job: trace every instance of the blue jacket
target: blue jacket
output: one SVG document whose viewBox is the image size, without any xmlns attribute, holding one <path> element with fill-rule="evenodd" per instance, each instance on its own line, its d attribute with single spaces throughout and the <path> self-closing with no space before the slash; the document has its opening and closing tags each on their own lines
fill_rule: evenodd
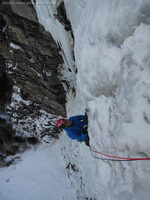
<svg viewBox="0 0 150 200">
<path fill-rule="evenodd" d="M 64 128 L 64 129 L 67 133 L 70 138 L 74 140 L 83 141 L 84 141 L 88 140 L 89 136 L 88 138 L 88 134 L 83 134 L 83 128 L 86 124 L 87 126 L 87 123 L 85 119 L 85 116 L 83 115 L 77 115 L 79 116 L 74 116 L 69 118 L 69 120 L 71 120 L 73 124 L 69 127 L 68 128 Z"/>
</svg>

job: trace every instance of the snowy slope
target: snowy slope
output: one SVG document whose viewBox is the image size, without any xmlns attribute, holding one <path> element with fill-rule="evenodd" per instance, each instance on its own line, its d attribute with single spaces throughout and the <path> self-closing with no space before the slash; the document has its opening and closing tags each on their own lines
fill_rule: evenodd
<svg viewBox="0 0 150 200">
<path fill-rule="evenodd" d="M 7 168 L 2 168 L 0 174 L 0 200 L 31 200 L 29 199 L 36 200 L 52 200 L 56 199 L 61 200 L 67 200 L 74 199 L 74 193 L 70 185 L 68 180 L 64 162 L 62 156 L 59 142 L 57 142 L 52 145 L 53 146 L 44 144 L 41 145 L 36 149 L 29 150 L 22 155 L 21 161 Z"/>
</svg>

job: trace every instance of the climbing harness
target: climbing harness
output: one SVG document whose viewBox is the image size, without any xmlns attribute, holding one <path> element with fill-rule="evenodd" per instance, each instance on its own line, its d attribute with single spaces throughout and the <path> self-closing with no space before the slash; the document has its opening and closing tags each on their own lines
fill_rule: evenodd
<svg viewBox="0 0 150 200">
<path fill-rule="evenodd" d="M 92 149 L 93 148 L 89 147 L 90 149 L 90 151 L 92 155 L 93 158 L 108 161 L 135 161 L 146 160 L 150 160 L 150 158 L 132 158 L 120 157 L 108 155 L 97 151 Z M 96 156 L 93 155 L 93 153 L 96 153 L 106 157 L 110 157 L 108 158 L 104 158 Z"/>
</svg>

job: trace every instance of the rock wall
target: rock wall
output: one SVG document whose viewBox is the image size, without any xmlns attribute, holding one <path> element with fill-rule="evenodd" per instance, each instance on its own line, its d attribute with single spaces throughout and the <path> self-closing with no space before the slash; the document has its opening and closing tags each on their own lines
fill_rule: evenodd
<svg viewBox="0 0 150 200">
<path fill-rule="evenodd" d="M 65 96 L 65 92 L 61 82 L 58 77 L 61 76 L 60 71 L 61 66 L 63 63 L 62 57 L 60 55 L 60 50 L 52 37 L 50 33 L 46 32 L 43 27 L 39 23 L 34 8 L 30 0 L 2 0 L 0 7 L 0 166 L 7 166 L 16 160 L 15 153 L 24 151 L 31 144 L 35 144 L 43 138 L 47 142 L 51 138 L 57 138 L 59 133 L 55 128 L 55 123 L 58 115 L 66 116 L 65 104 L 66 100 Z M 10 121 L 8 122 L 3 118 L 2 115 L 9 115 Z M 5 158 L 14 155 L 10 160 Z"/>
<path fill-rule="evenodd" d="M 25 4 L 19 5 L 17 11 L 17 5 L 18 5 L 16 1 L 10 2 L 14 4 L 7 4 L 3 2 L 0 8 L 0 22 L 1 26 L 0 31 L 0 54 L 6 65 L 2 67 L 6 69 L 9 79 L 13 81 L 26 95 L 30 99 L 39 104 L 41 108 L 42 108 L 51 113 L 59 115 L 65 115 L 65 93 L 61 83 L 58 78 L 59 70 L 59 65 L 63 62 L 61 57 L 59 53 L 59 50 L 50 33 L 46 32 L 42 26 L 37 22 L 36 14 L 32 4 Z M 21 12 L 20 6 L 24 7 L 24 12 L 21 17 L 20 11 Z M 32 16 L 30 21 L 28 16 Z"/>
</svg>

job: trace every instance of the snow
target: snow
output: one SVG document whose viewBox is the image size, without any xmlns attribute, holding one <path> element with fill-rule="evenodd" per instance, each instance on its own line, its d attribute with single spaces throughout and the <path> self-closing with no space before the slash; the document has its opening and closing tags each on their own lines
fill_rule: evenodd
<svg viewBox="0 0 150 200">
<path fill-rule="evenodd" d="M 13 87 L 13 91 L 10 105 L 8 106 L 7 107 L 7 111 L 11 117 L 12 126 L 15 131 L 17 135 L 25 137 L 30 137 L 32 136 L 38 138 L 39 141 L 43 141 L 47 143 L 51 142 L 52 136 L 56 136 L 58 135 L 54 133 L 53 129 L 55 124 L 58 117 L 58 116 L 48 113 L 47 112 L 43 110 L 38 108 L 38 104 L 33 103 L 33 101 L 31 100 L 26 100 L 22 99 L 21 93 L 21 89 L 18 86 L 14 85 Z M 32 106 L 32 111 L 28 112 L 29 113 L 23 115 L 24 111 L 24 110 L 29 109 L 30 106 Z M 33 105 L 34 104 L 34 108 Z"/>
<path fill-rule="evenodd" d="M 21 50 L 23 53 L 24 50 L 18 45 L 11 42 L 10 45 L 10 47 L 14 49 Z"/>
<path fill-rule="evenodd" d="M 40 199 L 44 200 L 53 199 L 63 200 L 63 199 L 67 200 L 74 199 L 72 189 L 68 182 L 67 175 L 65 169 L 65 165 L 63 159 L 61 155 L 61 151 L 59 142 L 57 142 L 53 145 L 41 145 L 36 149 L 29 150 L 24 153 L 22 157 L 21 161 L 18 161 L 17 165 L 6 168 L 1 169 L 0 176 L 0 200 L 18 200 L 20 199 L 25 200 L 30 199 L 35 200 Z"/>
<path fill-rule="evenodd" d="M 53 15 L 56 11 L 55 6 L 55 1 L 49 0 L 47 4 L 40 4 L 38 0 L 35 6 L 40 23 L 50 32 L 55 40 L 61 47 L 66 69 L 64 69 L 64 78 L 74 82 L 69 84 L 76 86 L 76 94 L 70 90 L 67 94 L 67 109 L 68 117 L 75 115 L 83 114 L 86 107 L 88 109 L 89 121 L 89 125 L 88 129 L 91 147 L 103 153 L 116 156 L 131 157 L 150 157 L 150 78 L 150 58 L 149 54 L 150 50 L 150 0 L 128 0 L 124 1 L 116 0 L 78 0 L 64 0 L 68 18 L 70 19 L 75 40 L 74 46 L 75 64 L 78 70 L 77 76 L 74 72 L 74 63 L 72 59 L 72 47 L 69 34 Z M 33 150 L 27 152 L 22 159 L 11 172 L 3 170 L 0 174 L 0 192 L 6 200 L 9 200 L 9 190 L 15 200 L 16 195 L 24 194 L 27 200 L 28 190 L 33 186 L 32 199 L 47 199 L 52 193 L 52 199 L 76 199 L 83 200 L 87 199 L 98 200 L 149 200 L 150 193 L 149 189 L 150 181 L 150 161 L 124 162 L 101 161 L 93 158 L 89 149 L 85 144 L 70 140 L 64 132 L 58 141 L 59 145 L 54 144 L 48 147 L 43 145 L 34 152 Z M 31 165 L 26 167 L 29 171 L 30 176 L 22 176 L 23 187 L 19 181 L 19 165 L 23 169 L 28 163 L 28 158 L 33 165 L 35 173 L 34 174 Z M 57 184 L 60 191 L 60 195 L 53 191 Z M 8 187 L 11 182 L 11 176 L 13 181 L 14 191 Z M 47 157 L 43 154 L 43 149 L 47 148 Z M 58 145 L 62 154 L 58 154 L 56 159 Z M 15 192 L 15 188 L 19 188 L 22 192 Z M 73 71 L 70 74 L 66 71 L 70 68 Z M 63 179 L 58 179 L 57 172 Z M 68 192 L 70 186 L 74 189 Z M 40 189 L 45 190 L 42 194 Z M 65 165 L 67 169 L 67 175 L 65 169 Z M 42 185 L 47 185 L 44 189 Z M 44 183 L 40 184 L 39 180 Z M 61 164 L 65 161 L 66 164 Z M 24 197 L 19 196 L 19 199 Z"/>
<path fill-rule="evenodd" d="M 77 81 L 77 95 L 68 102 L 68 116 L 79 114 L 87 107 L 89 111 L 89 133 L 91 146 L 98 151 L 111 155 L 129 157 L 150 157 L 150 124 L 149 118 L 150 114 L 149 93 L 150 86 L 149 81 L 149 76 L 150 72 L 149 68 L 150 62 L 149 54 L 150 42 L 150 17 L 149 13 L 150 1 L 133 1 L 104 0 L 90 1 L 73 1 L 65 0 L 65 4 L 69 18 L 71 22 L 75 39 L 75 45 L 74 50 L 76 61 L 76 67 L 78 68 Z M 88 197 L 92 197 L 98 199 L 143 199 L 149 199 L 150 192 L 148 188 L 150 175 L 149 174 L 150 163 L 140 162 L 133 163 L 125 162 L 114 163 L 110 162 L 102 162 L 98 160 L 93 161 L 87 152 L 83 153 L 86 147 L 83 145 L 77 146 L 78 150 L 78 167 L 81 171 L 80 175 L 82 176 L 85 187 L 81 189 Z M 75 162 L 77 156 L 73 155 L 68 160 Z M 69 142 L 68 149 L 72 148 L 73 143 Z M 84 154 L 84 162 L 82 156 Z"/>
</svg>

